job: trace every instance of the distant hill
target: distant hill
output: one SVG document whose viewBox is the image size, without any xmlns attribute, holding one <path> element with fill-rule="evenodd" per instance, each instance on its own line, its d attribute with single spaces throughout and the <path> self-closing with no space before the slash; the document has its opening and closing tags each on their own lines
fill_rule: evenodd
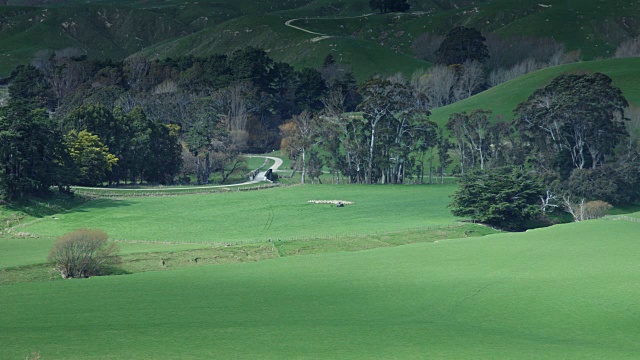
<svg viewBox="0 0 640 360">
<path fill-rule="evenodd" d="M 165 15 L 144 10 L 106 5 L 83 5 L 81 6 L 47 7 L 0 7 L 0 20 L 2 24 L 0 32 L 0 75 L 6 75 L 18 64 L 28 63 L 39 50 L 50 49 L 76 48 L 92 57 L 121 59 L 150 45 L 166 39 L 186 35 L 192 31 L 187 26 Z"/>
<path fill-rule="evenodd" d="M 640 58 L 630 58 L 626 59 L 613 59 L 575 63 L 545 69 L 528 74 L 502 84 L 464 100 L 433 110 L 431 119 L 441 126 L 446 123 L 450 114 L 482 108 L 488 110 L 492 110 L 495 116 L 502 115 L 506 121 L 513 118 L 513 111 L 519 103 L 526 100 L 536 89 L 544 86 L 557 76 L 567 72 L 586 72 L 590 73 L 601 72 L 612 78 L 614 85 L 620 88 L 629 102 L 636 105 L 640 105 Z"/>
<path fill-rule="evenodd" d="M 233 0 L 203 1 L 169 0 L 160 2 L 147 0 L 3 0 L 0 10 L 0 76 L 6 75 L 15 65 L 28 62 L 41 49 L 79 48 L 91 56 L 121 59 L 138 52 L 154 58 L 184 54 L 205 55 L 213 52 L 226 53 L 248 45 L 264 47 L 274 59 L 289 61 L 298 67 L 318 65 L 328 52 L 350 65 L 360 79 L 377 72 L 387 74 L 400 71 L 407 74 L 419 67 L 428 67 L 429 63 L 414 59 L 411 45 L 416 38 L 427 32 L 443 34 L 456 25 L 472 26 L 482 31 L 506 35 L 514 34 L 553 38 L 565 44 L 568 50 L 580 49 L 584 59 L 609 57 L 621 41 L 640 35 L 640 5 L 632 0 L 592 0 L 588 1 L 566 0 L 462 0 L 458 1 L 440 0 L 410 1 L 412 7 L 409 13 L 376 14 L 371 11 L 366 0 L 311 0 L 263 1 Z M 299 29 L 284 25 L 290 20 Z"/>
</svg>

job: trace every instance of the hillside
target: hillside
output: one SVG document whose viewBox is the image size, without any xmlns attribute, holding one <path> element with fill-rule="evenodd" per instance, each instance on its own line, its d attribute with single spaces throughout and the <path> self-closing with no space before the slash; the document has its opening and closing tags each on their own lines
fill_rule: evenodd
<svg viewBox="0 0 640 360">
<path fill-rule="evenodd" d="M 349 65 L 359 82 L 376 73 L 390 75 L 400 71 L 409 77 L 415 69 L 429 67 L 430 63 L 414 58 L 409 55 L 397 52 L 372 41 L 355 39 L 351 37 L 325 37 L 321 35 L 308 33 L 286 26 L 287 17 L 275 15 L 265 16 L 251 15 L 229 21 L 215 27 L 203 30 L 176 40 L 169 40 L 141 51 L 142 56 L 154 58 L 174 57 L 184 55 L 204 56 L 237 49 L 246 46 L 260 47 L 266 50 L 271 57 L 278 61 L 284 61 L 299 67 L 320 67 L 327 54 L 333 54 L 338 62 Z"/>
<path fill-rule="evenodd" d="M 187 26 L 165 15 L 147 11 L 109 5 L 84 5 L 45 8 L 25 7 L 0 7 L 0 65 L 0 76 L 6 75 L 18 64 L 28 63 L 38 51 L 71 48 L 75 48 L 92 57 L 121 59 L 158 41 L 183 35 L 191 31 Z"/>
<path fill-rule="evenodd" d="M 226 53 L 248 45 L 259 45 L 269 52 L 274 59 L 292 62 L 297 67 L 317 65 L 328 52 L 342 56 L 344 62 L 350 65 L 360 79 L 377 72 L 388 74 L 399 72 L 409 73 L 419 67 L 428 67 L 428 63 L 412 59 L 412 42 L 424 32 L 443 34 L 456 25 L 474 26 L 482 31 L 507 35 L 518 34 L 552 38 L 565 44 L 568 50 L 580 49 L 585 59 L 609 56 L 619 43 L 640 33 L 640 8 L 638 0 L 584 1 L 549 0 L 543 3 L 533 0 L 457 1 L 453 7 L 450 1 L 433 0 L 421 2 L 413 1 L 411 13 L 374 15 L 365 0 L 293 0 L 281 2 L 240 0 L 186 2 L 182 0 L 171 0 L 160 3 L 142 0 L 128 1 L 33 0 L 28 2 L 8 0 L 0 11 L 0 76 L 6 75 L 15 65 L 28 62 L 38 50 L 77 47 L 92 56 L 120 59 L 140 51 L 151 57 L 174 56 L 186 52 L 196 55 L 205 55 L 213 52 Z M 316 40 L 318 36 L 285 26 L 285 22 L 296 19 L 291 24 L 310 31 L 332 37 Z"/>
<path fill-rule="evenodd" d="M 34 351 L 46 359 L 190 358 L 279 359 L 283 358 L 370 359 L 386 358 L 507 359 L 633 359 L 640 351 L 640 329 L 635 318 L 640 280 L 637 258 L 640 248 L 637 238 L 640 222 L 605 219 L 557 226 L 515 234 L 499 234 L 477 239 L 459 239 L 363 251 L 287 257 L 249 263 L 192 267 L 187 269 L 66 281 L 27 283 L 1 287 L 0 305 L 3 309 L 0 336 L 2 358 L 23 358 Z"/>
<path fill-rule="evenodd" d="M 502 115 L 505 120 L 513 118 L 513 111 L 519 103 L 526 100 L 536 89 L 544 86 L 558 75 L 568 72 L 600 72 L 612 77 L 614 85 L 620 87 L 629 102 L 636 105 L 640 104 L 640 63 L 640 58 L 630 58 L 626 59 L 614 59 L 595 61 L 590 61 L 564 65 L 545 69 L 525 75 L 453 104 L 433 110 L 431 119 L 443 127 L 451 113 L 468 112 L 480 108 L 493 111 L 494 116 Z"/>
</svg>

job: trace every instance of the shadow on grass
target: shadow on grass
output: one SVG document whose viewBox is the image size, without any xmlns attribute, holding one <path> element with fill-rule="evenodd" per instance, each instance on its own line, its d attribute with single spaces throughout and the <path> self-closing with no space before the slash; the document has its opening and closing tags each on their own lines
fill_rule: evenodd
<svg viewBox="0 0 640 360">
<path fill-rule="evenodd" d="M 3 208 L 12 212 L 21 213 L 34 218 L 40 218 L 66 212 L 86 212 L 86 209 L 101 209 L 130 206 L 131 202 L 126 200 L 100 199 L 95 200 L 79 195 L 70 195 L 51 192 L 38 196 L 33 196 L 27 197 L 14 201 L 1 204 Z"/>
<path fill-rule="evenodd" d="M 49 192 L 36 197 L 36 196 L 27 197 L 14 201 L 3 204 L 5 209 L 15 212 L 20 212 L 32 217 L 40 218 L 69 210 L 77 207 L 87 202 L 88 199 L 81 197 L 53 192 Z"/>
<path fill-rule="evenodd" d="M 640 204 L 634 204 L 632 205 L 616 206 L 612 209 L 609 211 L 609 215 L 620 215 L 633 213 L 638 212 L 640 212 Z"/>
<path fill-rule="evenodd" d="M 96 200 L 90 200 L 85 202 L 80 206 L 74 207 L 76 208 L 71 208 L 65 211 L 65 213 L 88 212 L 90 208 L 91 210 L 100 209 L 104 209 L 124 207 L 133 205 L 131 201 L 124 200 L 106 199 L 98 199 Z"/>
<path fill-rule="evenodd" d="M 111 266 L 103 269 L 101 274 L 96 276 L 105 276 L 124 275 L 128 275 L 132 274 L 132 272 L 117 266 Z"/>
</svg>

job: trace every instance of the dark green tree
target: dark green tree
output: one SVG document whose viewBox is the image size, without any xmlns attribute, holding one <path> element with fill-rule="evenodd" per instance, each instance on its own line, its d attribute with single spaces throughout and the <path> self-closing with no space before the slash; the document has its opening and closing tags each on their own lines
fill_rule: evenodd
<svg viewBox="0 0 640 360">
<path fill-rule="evenodd" d="M 129 144 L 128 154 L 130 159 L 129 164 L 129 179 L 134 182 L 138 181 L 142 182 L 148 175 L 149 164 L 153 164 L 155 155 L 152 148 L 153 134 L 153 122 L 149 119 L 141 108 L 135 107 L 127 116 L 132 128 L 131 140 Z"/>
<path fill-rule="evenodd" d="M 336 64 L 336 61 L 334 56 L 330 53 L 329 52 L 323 61 L 323 68 L 327 68 L 328 67 Z"/>
<path fill-rule="evenodd" d="M 323 105 L 321 98 L 326 94 L 327 86 L 321 75 L 317 70 L 310 68 L 303 68 L 297 75 L 298 80 L 296 89 L 295 90 L 295 96 L 296 106 L 298 110 L 317 111 L 323 109 Z"/>
<path fill-rule="evenodd" d="M 237 81 L 251 81 L 256 86 L 265 91 L 268 89 L 269 83 L 269 72 L 273 66 L 273 61 L 264 50 L 252 47 L 247 47 L 243 49 L 235 51 L 231 56 L 229 60 L 229 65 L 233 72 L 233 79 Z"/>
<path fill-rule="evenodd" d="M 29 110 L 23 102 L 13 102 L 7 107 L 0 109 L 0 196 L 8 199 L 12 199 L 31 194 L 43 193 L 55 185 L 62 186 L 66 185 L 63 176 L 63 165 L 64 153 L 61 136 L 46 110 L 42 109 Z"/>
<path fill-rule="evenodd" d="M 9 78 L 9 86 L 8 88 L 12 103 L 18 103 L 30 110 L 41 108 L 53 110 L 55 103 L 55 97 L 49 83 L 42 72 L 33 66 L 29 65 L 26 66 L 22 65 L 17 67 L 12 72 Z"/>
<path fill-rule="evenodd" d="M 560 174 L 569 175 L 572 169 L 594 168 L 604 165 L 620 142 L 628 136 L 625 125 L 624 109 L 629 106 L 620 89 L 613 86 L 611 78 L 601 73 L 596 73 L 592 75 L 564 74 L 557 77 L 548 85 L 537 90 L 515 110 L 520 131 L 533 146 L 536 156 L 544 161 L 539 164 L 541 168 L 546 166 L 546 171 L 556 171 Z M 548 168 L 549 164 L 555 164 L 555 168 Z"/>
<path fill-rule="evenodd" d="M 473 28 L 469 28 L 462 26 L 458 26 L 449 31 L 446 35 L 441 44 L 435 53 L 437 62 L 446 65 L 461 65 L 468 61 L 475 61 L 482 62 L 489 57 L 488 47 L 485 44 L 486 39 L 479 31 Z"/>
<path fill-rule="evenodd" d="M 62 121 L 62 126 L 65 132 L 73 130 L 80 132 L 85 130 L 98 136 L 101 142 L 108 147 L 110 153 L 114 154 L 119 160 L 111 169 L 108 173 L 106 179 L 110 182 L 118 183 L 125 180 L 130 170 L 131 159 L 129 155 L 130 142 L 133 136 L 132 124 L 124 113 L 121 108 L 116 108 L 113 112 L 103 105 L 88 104 L 79 107 L 70 112 Z"/>
<path fill-rule="evenodd" d="M 270 73 L 270 78 L 269 91 L 272 97 L 272 111 L 279 115 L 283 119 L 288 119 L 295 113 L 296 89 L 298 85 L 298 80 L 295 69 L 287 63 L 281 62 L 274 63 L 274 66 Z"/>
<path fill-rule="evenodd" d="M 407 0 L 370 0 L 369 5 L 372 10 L 376 10 L 383 14 L 389 12 L 405 12 L 409 10 L 410 6 Z"/>
<path fill-rule="evenodd" d="M 409 10 L 411 6 L 410 5 L 407 0 L 386 0 L 387 4 L 387 8 L 389 12 L 405 12 Z"/>
<path fill-rule="evenodd" d="M 153 122 L 152 126 L 150 150 L 153 155 L 151 160 L 147 165 L 145 172 L 145 180 L 148 182 L 162 184 L 164 185 L 173 183 L 174 179 L 180 171 L 182 166 L 182 147 L 179 141 L 179 126 L 172 124 L 167 125 Z"/>
<path fill-rule="evenodd" d="M 540 204 L 541 197 L 544 193 L 544 188 L 537 176 L 518 167 L 503 167 L 493 169 L 485 172 L 475 171 L 466 174 L 461 180 L 459 189 L 452 195 L 453 201 L 449 206 L 455 216 L 469 217 L 476 221 L 512 230 L 525 230 L 529 222 L 536 219 L 542 212 Z"/>
</svg>

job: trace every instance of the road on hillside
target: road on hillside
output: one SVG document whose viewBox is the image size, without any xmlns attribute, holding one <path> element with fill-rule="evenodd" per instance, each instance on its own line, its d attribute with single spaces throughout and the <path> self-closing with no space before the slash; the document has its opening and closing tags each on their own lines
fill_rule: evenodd
<svg viewBox="0 0 640 360">
<path fill-rule="evenodd" d="M 268 159 L 274 161 L 274 164 L 268 169 L 262 172 L 259 172 L 253 180 L 247 181 L 242 183 L 226 185 L 216 185 L 192 187 L 165 188 L 165 187 L 138 189 L 124 189 L 114 188 L 94 187 L 72 186 L 72 189 L 104 190 L 129 191 L 161 191 L 184 190 L 210 189 L 215 188 L 235 187 L 254 184 L 266 181 L 265 174 L 270 169 L 275 172 L 282 165 L 283 161 L 282 159 L 275 157 L 259 155 L 245 155 L 245 157 L 256 157 Z"/>
<path fill-rule="evenodd" d="M 303 20 L 301 19 L 310 20 L 332 20 L 351 19 L 371 16 L 375 13 L 368 13 L 370 14 L 358 15 L 360 16 L 342 17 L 324 18 L 320 17 L 316 18 L 301 18 L 291 19 L 285 22 L 285 25 L 300 31 L 315 35 L 319 35 L 319 36 L 311 39 L 310 41 L 315 42 L 334 37 L 334 36 L 329 35 L 321 33 L 315 32 L 299 27 L 292 24 L 294 21 Z"/>
</svg>

